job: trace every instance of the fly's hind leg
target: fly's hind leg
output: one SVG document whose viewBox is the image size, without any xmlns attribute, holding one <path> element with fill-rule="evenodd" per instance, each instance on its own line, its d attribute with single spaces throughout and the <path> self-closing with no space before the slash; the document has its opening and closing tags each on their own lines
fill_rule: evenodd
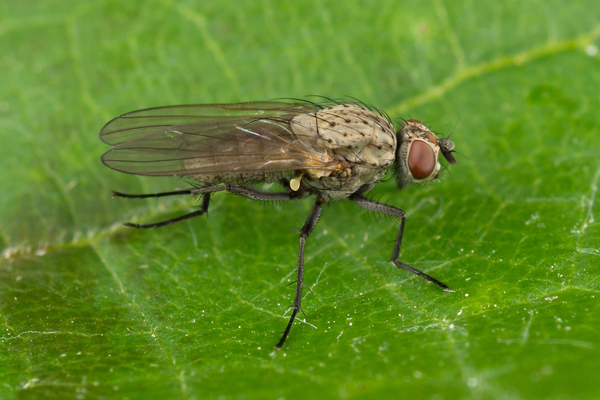
<svg viewBox="0 0 600 400">
<path fill-rule="evenodd" d="M 168 192 L 164 192 L 151 194 L 127 194 L 120 192 L 112 191 L 113 197 L 130 198 L 153 198 L 170 196 L 177 195 L 188 194 L 192 194 L 195 189 L 184 189 L 186 190 L 181 190 Z"/>
<path fill-rule="evenodd" d="M 129 194 L 113 191 L 113 196 L 125 198 L 153 198 L 187 194 L 198 195 L 202 195 L 203 199 L 199 210 L 193 212 L 185 215 L 161 222 L 149 224 L 143 224 L 125 223 L 124 226 L 144 229 L 151 228 L 156 228 L 176 223 L 205 214 L 208 210 L 211 194 L 220 191 L 227 191 L 252 200 L 267 201 L 277 201 L 290 200 L 296 198 L 296 194 L 285 192 L 267 192 L 247 187 L 235 185 L 216 185 L 204 187 L 187 189 L 176 191 L 151 194 Z"/>
<path fill-rule="evenodd" d="M 254 188 L 236 185 L 219 185 L 210 187 L 195 189 L 195 193 L 201 194 L 206 191 L 211 192 L 222 190 L 224 190 L 251 200 L 262 201 L 283 201 L 292 200 L 298 198 L 297 192 L 272 192 L 262 191 Z"/>
<path fill-rule="evenodd" d="M 406 218 L 405 212 L 399 208 L 377 202 L 360 194 L 354 194 L 349 198 L 361 207 L 367 210 L 392 216 L 401 218 L 401 223 L 395 242 L 391 260 L 396 267 L 405 269 L 437 285 L 445 291 L 453 292 L 448 286 L 427 274 L 415 268 L 403 263 L 399 259 L 400 249 L 402 241 Z"/>
<path fill-rule="evenodd" d="M 149 224 L 136 224 L 128 222 L 123 224 L 124 226 L 143 229 L 156 228 L 169 225 L 202 215 L 207 212 L 210 200 L 210 193 L 203 194 L 203 199 L 199 210 L 193 212 L 185 215 L 161 222 Z M 132 198 L 139 198 L 137 199 L 145 198 L 162 197 L 186 194 L 195 194 L 195 189 L 186 189 L 177 191 L 157 193 L 153 194 L 129 194 L 113 191 L 113 197 Z"/>
</svg>

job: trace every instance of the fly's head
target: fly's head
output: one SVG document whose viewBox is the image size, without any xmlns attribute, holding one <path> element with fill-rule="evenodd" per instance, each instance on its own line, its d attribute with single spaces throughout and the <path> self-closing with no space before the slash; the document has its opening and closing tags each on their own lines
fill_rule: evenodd
<svg viewBox="0 0 600 400">
<path fill-rule="evenodd" d="M 440 139 L 423 124 L 419 121 L 411 119 L 403 123 L 397 134 L 398 138 L 398 145 L 396 151 L 396 162 L 395 169 L 398 186 L 401 188 L 407 187 L 412 183 L 419 183 L 429 181 L 438 178 L 441 166 L 438 160 L 440 151 L 448 163 L 455 164 L 457 159 L 451 154 L 454 147 L 454 143 L 448 139 Z"/>
</svg>

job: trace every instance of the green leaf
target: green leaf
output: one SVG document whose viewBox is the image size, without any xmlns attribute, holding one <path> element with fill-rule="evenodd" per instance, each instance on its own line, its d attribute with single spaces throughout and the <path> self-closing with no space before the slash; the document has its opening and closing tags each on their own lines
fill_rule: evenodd
<svg viewBox="0 0 600 400">
<path fill-rule="evenodd" d="M 0 398 L 188 398 L 599 398 L 596 382 L 600 343 L 600 224 L 598 187 L 600 182 L 600 55 L 600 12 L 595 2 L 463 2 L 328 1 L 197 2 L 46 1 L 42 2 L 5 2 L 0 9 L 0 166 Z M 376 217 L 347 201 L 329 205 L 306 245 L 305 281 L 313 294 L 306 293 L 302 304 L 307 318 L 296 322 L 282 351 L 272 350 L 289 318 L 299 234 L 312 200 L 263 205 L 223 194 L 215 195 L 208 216 L 156 230 L 132 230 L 121 223 L 161 221 L 193 210 L 197 203 L 191 198 L 148 200 L 111 199 L 110 189 L 143 194 L 186 187 L 183 181 L 120 174 L 103 166 L 98 159 L 107 148 L 96 134 L 108 119 L 133 109 L 172 104 L 249 101 L 310 95 L 355 96 L 398 117 L 421 119 L 438 132 L 451 133 L 459 154 L 439 183 L 398 191 L 392 182 L 381 183 L 372 194 L 408 211 L 402 259 L 448 284 L 457 292 L 448 293 L 388 263 L 398 226 L 396 221 Z"/>
</svg>

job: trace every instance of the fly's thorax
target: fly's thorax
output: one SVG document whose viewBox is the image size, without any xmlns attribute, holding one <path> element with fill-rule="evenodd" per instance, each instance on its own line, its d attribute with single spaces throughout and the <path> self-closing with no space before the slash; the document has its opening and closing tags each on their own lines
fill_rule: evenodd
<svg viewBox="0 0 600 400">
<path fill-rule="evenodd" d="M 424 182 L 438 178 L 441 166 L 438 160 L 441 147 L 446 146 L 441 150 L 446 150 L 447 143 L 453 143 L 446 139 L 440 139 L 422 123 L 416 120 L 409 120 L 403 123 L 398 133 L 399 141 L 397 152 L 397 161 L 396 170 L 399 187 L 405 187 L 413 183 Z"/>
<path fill-rule="evenodd" d="M 381 181 L 387 169 L 383 168 L 369 168 L 358 165 L 354 165 L 351 169 L 342 172 L 336 175 L 324 176 L 315 179 L 309 175 L 304 177 L 301 182 L 302 187 L 309 192 L 316 193 L 325 201 L 342 199 L 346 198 L 362 189 L 366 189 L 362 193 L 368 192 L 376 183 Z"/>
<path fill-rule="evenodd" d="M 317 151 L 325 151 L 333 158 L 375 169 L 386 169 L 393 164 L 395 158 L 396 136 L 392 123 L 379 114 L 359 105 L 345 104 L 326 108 L 316 112 L 298 115 L 291 120 L 290 124 L 298 139 Z M 308 170 L 314 177 L 331 176 L 331 171 Z"/>
</svg>

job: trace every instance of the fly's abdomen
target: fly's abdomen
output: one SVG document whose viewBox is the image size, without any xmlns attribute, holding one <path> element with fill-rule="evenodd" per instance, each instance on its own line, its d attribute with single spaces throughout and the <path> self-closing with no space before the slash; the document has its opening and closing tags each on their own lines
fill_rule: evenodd
<svg viewBox="0 0 600 400">
<path fill-rule="evenodd" d="M 244 185 L 249 184 L 268 183 L 279 182 L 283 179 L 288 179 L 293 176 L 293 172 L 289 171 L 281 171 L 279 172 L 226 172 L 211 174 L 192 175 L 192 178 L 197 182 L 208 185 L 225 184 Z"/>
</svg>

